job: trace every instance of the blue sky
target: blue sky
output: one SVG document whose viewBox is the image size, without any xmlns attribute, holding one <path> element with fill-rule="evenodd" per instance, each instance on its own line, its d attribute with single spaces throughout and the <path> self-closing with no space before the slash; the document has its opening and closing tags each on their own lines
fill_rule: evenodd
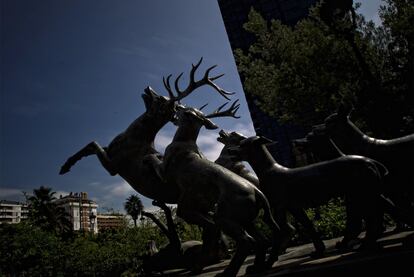
<svg viewBox="0 0 414 277">
<path fill-rule="evenodd" d="M 68 174 L 62 176 L 58 174 L 60 167 L 68 157 L 93 140 L 105 146 L 145 110 L 140 95 L 148 84 L 161 94 L 166 94 L 162 81 L 162 76 L 189 72 L 191 64 L 204 57 L 200 72 L 215 64 L 219 65 L 212 73 L 226 73 L 217 82 L 221 87 L 237 93 L 232 99 L 241 99 L 240 119 L 220 119 L 214 120 L 221 128 L 240 131 L 248 135 L 254 134 L 251 121 L 218 5 L 216 0 L 176 0 L 172 1 L 152 0 L 139 1 L 129 0 L 120 1 L 98 0 L 83 1 L 53 0 L 34 1 L 2 0 L 1 5 L 1 80 L 0 103 L 1 107 L 0 126 L 0 199 L 22 200 L 22 191 L 30 192 L 41 185 L 50 186 L 59 194 L 84 191 L 89 192 L 89 197 L 97 201 L 100 207 L 123 211 L 122 204 L 134 190 L 118 176 L 112 177 L 103 169 L 95 156 L 88 157 L 77 163 Z M 209 89 L 202 88 L 183 101 L 187 104 L 197 106 L 208 102 L 211 111 L 225 101 Z M 208 158 L 215 160 L 222 146 L 216 140 L 217 132 L 203 130 L 197 142 Z M 175 128 L 170 123 L 158 135 L 155 146 L 162 152 L 172 138 Z M 377 10 L 380 0 L 364 2 L 360 11 L 368 18 L 378 22 Z M 150 201 L 144 198 L 144 205 L 150 208 Z"/>
</svg>

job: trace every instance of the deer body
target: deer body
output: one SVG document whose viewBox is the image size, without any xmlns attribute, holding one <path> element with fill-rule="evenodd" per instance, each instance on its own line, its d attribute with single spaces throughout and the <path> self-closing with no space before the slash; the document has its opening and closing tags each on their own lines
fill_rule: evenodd
<svg viewBox="0 0 414 277">
<path fill-rule="evenodd" d="M 360 218 L 364 217 L 367 222 L 367 232 L 366 239 L 369 244 L 373 244 L 378 237 L 380 231 L 381 214 L 378 210 L 380 199 L 380 188 L 381 176 L 376 163 L 369 159 L 359 156 L 345 156 L 332 160 L 297 168 L 287 168 L 277 163 L 265 147 L 266 140 L 260 137 L 253 137 L 243 141 L 236 151 L 242 157 L 249 162 L 259 178 L 262 191 L 267 195 L 271 205 L 281 210 L 296 211 L 308 206 L 310 202 L 321 202 L 335 196 L 346 196 L 347 204 L 347 239 L 356 237 L 360 231 Z"/>
<path fill-rule="evenodd" d="M 370 137 L 363 133 L 349 118 L 349 113 L 345 113 L 341 111 L 328 117 L 325 121 L 326 132 L 344 153 L 351 154 L 362 155 L 377 160 L 385 165 L 389 171 L 389 175 L 385 179 L 384 193 L 398 206 L 412 215 L 414 204 L 414 134 L 408 135 L 403 137 L 387 140 L 378 139 Z M 412 225 L 412 219 L 410 224 Z"/>
<path fill-rule="evenodd" d="M 216 161 L 216 163 L 220 164 L 253 183 L 257 187 L 261 189 L 259 179 L 245 167 L 241 159 L 231 153 L 231 149 L 238 146 L 242 140 L 248 138 L 236 132 L 227 133 L 221 129 L 220 134 L 217 140 L 221 142 L 225 145 L 219 157 Z M 298 222 L 302 225 L 313 242 L 315 249 L 313 256 L 321 256 L 325 250 L 325 246 L 320 236 L 313 226 L 313 224 L 306 214 L 304 209 L 296 208 L 298 209 L 288 209 Z M 262 190 L 269 201 L 273 210 L 273 214 L 281 230 L 282 242 L 281 251 L 284 251 L 290 241 L 294 231 L 294 227 L 287 222 L 286 214 L 283 210 L 279 210 L 274 206 L 275 202 L 272 198 L 276 195 L 274 193 L 270 194 Z"/>
</svg>

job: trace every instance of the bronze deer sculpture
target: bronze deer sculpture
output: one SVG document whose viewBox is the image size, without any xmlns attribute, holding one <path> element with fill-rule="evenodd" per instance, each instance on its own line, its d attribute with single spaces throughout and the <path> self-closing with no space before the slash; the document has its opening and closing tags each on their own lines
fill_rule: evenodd
<svg viewBox="0 0 414 277">
<path fill-rule="evenodd" d="M 277 252 L 278 245 L 277 236 L 279 229 L 271 214 L 267 199 L 255 186 L 245 179 L 223 167 L 205 158 L 197 146 L 196 141 L 200 130 L 203 126 L 208 129 L 216 129 L 217 127 L 209 118 L 224 116 L 236 117 L 235 113 L 239 106 L 234 103 L 228 110 L 221 111 L 224 105 L 208 116 L 193 108 L 185 108 L 178 111 L 175 123 L 178 128 L 171 144 L 167 147 L 160 172 L 167 182 L 176 183 L 180 188 L 181 193 L 177 208 L 177 214 L 188 222 L 193 223 L 209 228 L 217 227 L 236 241 L 237 249 L 229 265 L 221 275 L 226 276 L 236 276 L 252 245 L 256 242 L 256 257 L 254 265 L 248 271 L 257 271 L 265 269 L 265 239 L 255 228 L 253 221 L 258 215 L 259 209 L 263 208 L 266 221 L 275 235 L 272 253 Z M 271 266 L 277 255 L 273 254 L 268 262 Z M 213 216 L 206 216 L 206 211 L 215 211 Z"/>
<path fill-rule="evenodd" d="M 221 95 L 226 98 L 234 93 L 228 92 L 219 87 L 213 81 L 223 76 L 223 74 L 213 77 L 209 76 L 210 71 L 217 66 L 213 66 L 207 69 L 203 78 L 197 81 L 195 79 L 195 73 L 202 61 L 202 57 L 197 64 L 192 66 L 189 83 L 186 89 L 182 90 L 179 87 L 179 80 L 183 73 L 177 77 L 174 84 L 177 95 L 173 93 L 170 82 L 171 75 L 163 79 L 164 85 L 169 95 L 169 98 L 159 95 L 151 88 L 147 87 L 142 95 L 145 105 L 146 111 L 128 126 L 126 130 L 114 138 L 107 147 L 101 147 L 97 142 L 93 141 L 69 158 L 61 168 L 60 174 L 64 174 L 68 172 L 75 163 L 84 157 L 92 155 L 96 155 L 104 168 L 113 176 L 117 174 L 127 181 L 135 190 L 144 196 L 166 203 L 173 204 L 177 203 L 179 195 L 178 187 L 173 184 L 167 184 L 160 179 L 154 170 L 153 166 L 161 163 L 162 155 L 154 148 L 154 140 L 157 134 L 174 116 L 179 101 L 186 97 L 199 87 L 207 85 L 213 88 Z"/>
<path fill-rule="evenodd" d="M 256 173 L 260 181 L 262 191 L 267 195 L 270 202 L 280 210 L 296 210 L 307 206 L 312 201 L 321 201 L 342 195 L 346 195 L 347 223 L 347 228 L 344 240 L 344 244 L 359 235 L 361 218 L 365 219 L 367 227 L 366 237 L 362 248 L 377 248 L 376 240 L 381 232 L 381 220 L 382 212 L 378 210 L 380 201 L 380 185 L 382 174 L 379 170 L 380 164 L 367 158 L 359 156 L 342 156 L 336 159 L 296 168 L 287 168 L 277 163 L 266 148 L 265 145 L 273 142 L 263 137 L 256 136 L 243 140 L 239 146 L 231 148 L 231 153 L 244 160 L 248 161 Z"/>
<path fill-rule="evenodd" d="M 338 157 L 345 156 L 343 152 L 329 136 L 326 132 L 326 128 L 324 124 L 312 126 L 312 131 L 307 134 L 305 138 L 294 140 L 293 142 L 295 146 L 309 153 L 310 152 L 313 158 L 313 162 L 330 160 Z M 382 192 L 383 194 L 382 201 L 384 212 L 389 214 L 397 225 L 397 228 L 403 228 L 406 224 L 412 226 L 414 219 L 412 213 L 406 208 L 400 207 L 398 201 L 389 201 L 394 196 L 388 192 L 393 189 L 388 181 L 389 181 L 388 174 L 384 178 Z"/>
<path fill-rule="evenodd" d="M 235 132 L 228 133 L 222 130 L 219 132 L 219 136 L 217 140 L 221 142 L 225 145 L 219 157 L 215 162 L 218 163 L 250 181 L 261 190 L 259 179 L 246 168 L 238 157 L 232 154 L 232 149 L 240 144 L 247 137 L 239 133 Z M 319 234 L 315 229 L 311 221 L 306 214 L 303 208 L 298 208 L 294 209 L 288 210 L 294 217 L 304 228 L 306 232 L 311 238 L 315 248 L 315 252 L 311 255 L 315 257 L 321 256 L 325 250 L 325 246 Z M 273 214 L 281 230 L 281 251 L 284 251 L 290 241 L 294 231 L 294 227 L 287 222 L 286 214 L 284 210 L 277 210 L 278 207 L 272 205 L 274 204 L 271 199 L 275 195 L 265 195 L 268 199 L 273 210 Z M 278 184 L 271 184 L 274 186 L 278 186 Z"/>
<path fill-rule="evenodd" d="M 411 220 L 410 225 L 413 226 L 414 190 L 414 134 L 409 135 L 393 139 L 385 140 L 371 137 L 363 133 L 350 119 L 350 109 L 342 105 L 338 111 L 325 119 L 325 132 L 338 146 L 344 153 L 349 154 L 365 156 L 376 160 L 384 164 L 389 171 L 389 175 L 385 178 L 384 194 L 388 197 L 399 207 L 411 214 Z"/>
</svg>

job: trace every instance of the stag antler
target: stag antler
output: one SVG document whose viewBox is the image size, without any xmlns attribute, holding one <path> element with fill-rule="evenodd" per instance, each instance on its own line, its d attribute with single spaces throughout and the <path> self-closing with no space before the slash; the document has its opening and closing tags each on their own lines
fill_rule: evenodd
<svg viewBox="0 0 414 277">
<path fill-rule="evenodd" d="M 209 77 L 209 72 L 217 66 L 217 64 L 207 69 L 202 79 L 195 81 L 195 73 L 197 69 L 200 65 L 203 59 L 202 57 L 196 65 L 192 64 L 192 68 L 190 72 L 190 79 L 189 84 L 185 90 L 180 90 L 178 83 L 183 74 L 183 72 L 177 77 L 174 83 L 175 91 L 176 89 L 177 96 L 175 96 L 171 87 L 170 81 L 171 73 L 167 78 L 163 77 L 163 82 L 166 89 L 169 95 L 170 99 L 175 101 L 179 101 L 185 97 L 198 88 L 204 85 L 208 85 L 212 87 L 221 95 L 229 101 L 228 95 L 233 95 L 235 92 L 229 92 L 221 88 L 216 84 L 213 81 L 223 76 L 224 74 L 219 75 L 214 77 Z"/>
<path fill-rule="evenodd" d="M 240 107 L 240 104 L 238 104 L 239 99 L 237 99 L 227 110 L 221 111 L 229 102 L 226 102 L 226 103 L 222 105 L 213 112 L 205 116 L 207 118 L 224 117 L 229 116 L 227 117 L 240 118 L 240 116 L 236 116 L 236 113 Z"/>
</svg>

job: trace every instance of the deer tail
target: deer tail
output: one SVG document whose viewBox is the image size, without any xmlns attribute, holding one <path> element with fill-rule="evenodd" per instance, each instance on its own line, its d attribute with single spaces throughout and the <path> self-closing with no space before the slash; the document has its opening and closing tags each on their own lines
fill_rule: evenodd
<svg viewBox="0 0 414 277">
<path fill-rule="evenodd" d="M 264 212 L 264 220 L 266 224 L 274 230 L 280 231 L 280 227 L 279 226 L 276 222 L 271 212 L 271 208 L 269 202 L 267 198 L 259 189 L 255 187 L 256 197 L 260 205 Z"/>
</svg>

